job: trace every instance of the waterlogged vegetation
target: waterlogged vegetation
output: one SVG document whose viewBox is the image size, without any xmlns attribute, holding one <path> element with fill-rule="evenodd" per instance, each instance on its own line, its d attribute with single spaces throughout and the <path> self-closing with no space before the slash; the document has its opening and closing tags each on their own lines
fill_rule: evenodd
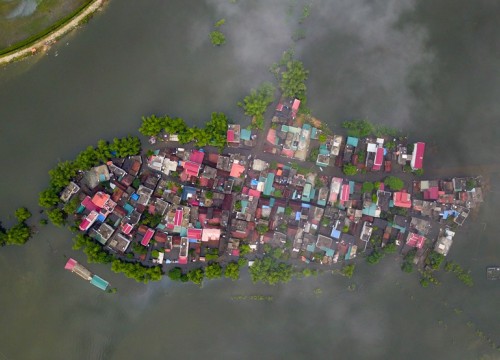
<svg viewBox="0 0 500 360">
<path fill-rule="evenodd" d="M 142 123 L 139 129 L 140 133 L 146 136 L 159 136 L 163 134 L 174 134 L 178 135 L 179 143 L 184 144 L 194 142 L 196 146 L 201 147 L 209 145 L 219 148 L 221 151 L 226 145 L 226 138 L 228 119 L 224 113 L 215 112 L 211 114 L 211 119 L 205 123 L 205 128 L 194 127 L 188 127 L 183 119 L 178 117 L 174 118 L 167 116 L 162 116 L 158 117 L 154 115 L 142 118 Z"/>
<path fill-rule="evenodd" d="M 9 245 L 22 245 L 26 243 L 31 237 L 33 233 L 32 229 L 25 223 L 32 215 L 30 211 L 26 207 L 21 207 L 15 211 L 15 216 L 17 223 L 9 228 L 4 228 L 0 221 L 0 246 Z"/>
<path fill-rule="evenodd" d="M 301 100 L 301 106 L 299 110 L 302 113 L 308 113 L 309 111 L 306 106 L 307 101 L 306 94 L 307 88 L 305 83 L 308 77 L 309 73 L 305 68 L 301 61 L 294 59 L 294 53 L 293 48 L 284 52 L 281 60 L 270 67 L 270 71 L 276 78 L 283 96 L 289 98 L 296 98 Z"/>
<path fill-rule="evenodd" d="M 445 264 L 444 268 L 446 272 L 451 272 L 455 274 L 458 279 L 468 287 L 472 287 L 474 283 L 473 282 L 472 276 L 470 275 L 470 271 L 466 271 L 457 263 L 453 261 L 450 261 Z"/>
<path fill-rule="evenodd" d="M 221 19 L 215 23 L 214 26 L 215 30 L 211 31 L 209 35 L 211 42 L 214 46 L 221 46 L 225 44 L 226 42 L 226 38 L 224 34 L 219 30 L 220 27 L 225 24 L 226 20 L 225 19 Z"/>
<path fill-rule="evenodd" d="M 139 263 L 131 263 L 123 261 L 115 258 L 112 262 L 111 270 L 116 273 L 123 273 L 127 277 L 135 280 L 138 282 L 147 283 L 150 281 L 157 281 L 161 280 L 162 274 L 161 266 L 147 267 L 144 266 Z"/>
<path fill-rule="evenodd" d="M 252 89 L 249 95 L 244 98 L 242 102 L 238 102 L 238 106 L 243 107 L 245 115 L 252 117 L 252 128 L 262 130 L 264 125 L 264 114 L 268 107 L 274 100 L 275 87 L 269 82 L 265 82 L 256 89 Z"/>
<path fill-rule="evenodd" d="M 370 135 L 374 135 L 378 137 L 389 136 L 398 137 L 401 135 L 399 130 L 386 126 L 373 124 L 366 120 L 354 120 L 350 121 L 345 121 L 342 123 L 342 127 L 347 130 L 348 136 L 359 137 L 365 137 Z"/>
</svg>

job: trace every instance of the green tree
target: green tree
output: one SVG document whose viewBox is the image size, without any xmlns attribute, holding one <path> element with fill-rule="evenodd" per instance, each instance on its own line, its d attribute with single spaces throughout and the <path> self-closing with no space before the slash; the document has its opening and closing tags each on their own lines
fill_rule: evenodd
<svg viewBox="0 0 500 360">
<path fill-rule="evenodd" d="M 413 171 L 413 174 L 416 176 L 423 176 L 424 172 L 424 170 L 422 169 L 417 169 Z"/>
<path fill-rule="evenodd" d="M 24 222 L 20 222 L 4 232 L 0 230 L 0 242 L 9 245 L 22 245 L 26 243 L 30 239 L 32 232 L 30 228 Z"/>
<path fill-rule="evenodd" d="M 360 137 L 365 137 L 373 133 L 374 129 L 374 126 L 369 122 L 365 120 L 354 120 L 350 121 L 345 121 L 342 123 L 342 127 L 348 130 L 348 134 L 349 136 Z"/>
<path fill-rule="evenodd" d="M 425 262 L 430 268 L 434 270 L 438 270 L 444 260 L 444 255 L 436 252 L 435 251 L 431 251 L 427 257 Z"/>
<path fill-rule="evenodd" d="M 225 24 L 226 20 L 224 18 L 222 19 L 221 19 L 215 23 L 214 27 L 218 28 Z"/>
<path fill-rule="evenodd" d="M 217 30 L 216 30 L 214 31 L 213 31 L 209 34 L 210 38 L 211 41 L 214 46 L 220 46 L 225 44 L 226 40 L 226 39 L 225 35 L 221 32 Z"/>
<path fill-rule="evenodd" d="M 318 137 L 319 142 L 321 143 L 325 143 L 327 140 L 327 135 L 322 133 L 322 135 L 321 133 Z"/>
<path fill-rule="evenodd" d="M 367 262 L 370 264 L 377 264 L 383 257 L 385 255 L 376 249 L 367 257 Z"/>
<path fill-rule="evenodd" d="M 56 190 L 52 188 L 48 188 L 40 193 L 39 198 L 39 205 L 42 207 L 46 208 L 50 208 L 55 206 L 59 203 L 60 199 Z"/>
<path fill-rule="evenodd" d="M 309 71 L 305 69 L 303 63 L 297 60 L 291 60 L 286 63 L 286 70 L 281 74 L 280 87 L 284 96 L 288 98 L 296 98 L 302 101 L 306 101 L 306 92 L 307 88 L 305 82 L 308 77 Z"/>
<path fill-rule="evenodd" d="M 52 223 L 53 224 L 59 227 L 63 226 L 65 223 L 66 215 L 61 209 L 57 208 L 50 210 L 47 213 L 48 218 Z"/>
<path fill-rule="evenodd" d="M 251 252 L 252 251 L 250 247 L 250 245 L 244 243 L 240 243 L 239 249 L 240 251 L 240 255 L 243 256 Z"/>
<path fill-rule="evenodd" d="M 263 234 L 269 231 L 269 229 L 268 225 L 260 224 L 259 223 L 256 227 L 257 232 L 262 235 Z"/>
<path fill-rule="evenodd" d="M 393 242 L 389 243 L 383 248 L 383 249 L 386 254 L 395 253 L 397 250 L 397 245 Z"/>
<path fill-rule="evenodd" d="M 205 276 L 209 279 L 213 279 L 220 278 L 222 275 L 222 267 L 217 263 L 211 263 L 213 264 L 209 264 L 205 269 Z"/>
<path fill-rule="evenodd" d="M 261 282 L 273 285 L 280 282 L 285 283 L 291 280 L 292 274 L 292 266 L 288 264 L 281 262 L 270 256 L 264 256 L 264 259 L 256 259 L 253 264 L 249 269 L 251 276 L 253 282 Z"/>
<path fill-rule="evenodd" d="M 403 262 L 402 266 L 402 270 L 407 273 L 409 273 L 413 272 L 413 264 L 406 261 L 404 262 Z"/>
<path fill-rule="evenodd" d="M 110 149 L 111 153 L 115 153 L 117 157 L 122 158 L 130 156 L 139 155 L 141 148 L 141 144 L 139 138 L 131 136 L 128 136 L 120 139 L 116 138 L 112 140 L 114 141 L 110 144 Z"/>
<path fill-rule="evenodd" d="M 95 150 L 96 156 L 99 161 L 103 163 L 107 162 L 112 157 L 111 154 L 109 145 L 107 141 L 101 139 L 100 141 L 99 139 L 97 146 Z"/>
<path fill-rule="evenodd" d="M 138 282 L 148 283 L 150 281 L 160 281 L 162 274 L 160 266 L 146 267 L 138 263 L 130 263 L 115 259 L 112 263 L 111 270 L 116 273 L 123 273 L 127 277 L 135 280 Z"/>
<path fill-rule="evenodd" d="M 29 219 L 32 215 L 30 211 L 26 208 L 24 207 L 20 207 L 22 208 L 18 208 L 15 212 L 15 216 L 19 223 L 22 223 Z"/>
<path fill-rule="evenodd" d="M 345 175 L 352 176 L 357 174 L 357 170 L 356 166 L 355 166 L 351 164 L 344 164 L 343 167 L 343 172 Z"/>
<path fill-rule="evenodd" d="M 404 187 L 404 181 L 399 178 L 394 176 L 390 176 L 386 178 L 385 177 L 384 184 L 389 187 L 390 187 L 391 190 L 396 191 L 402 190 Z"/>
<path fill-rule="evenodd" d="M 268 107 L 274 100 L 274 96 L 275 88 L 270 82 L 266 82 L 261 84 L 257 90 L 253 89 L 251 90 L 250 95 L 246 96 L 243 100 L 243 102 L 238 102 L 238 106 L 242 107 L 244 109 L 245 115 L 257 118 L 255 120 L 259 125 L 263 125 L 263 116 Z M 259 129 L 262 129 L 262 126 L 260 126 Z"/>
<path fill-rule="evenodd" d="M 353 276 L 355 267 L 355 264 L 350 264 L 345 266 L 344 266 L 341 271 L 342 275 L 347 277 L 350 278 Z"/>
<path fill-rule="evenodd" d="M 187 273 L 187 277 L 189 280 L 190 281 L 198 285 L 201 285 L 203 281 L 204 277 L 204 274 L 203 269 L 200 268 L 191 270 Z"/>
<path fill-rule="evenodd" d="M 362 186 L 362 192 L 365 193 L 370 193 L 374 190 L 374 186 L 373 183 L 369 182 L 364 182 Z"/>
<path fill-rule="evenodd" d="M 88 170 L 93 167 L 99 164 L 98 153 L 92 146 L 88 146 L 86 149 L 78 154 L 74 162 L 74 167 L 79 170 Z"/>
<path fill-rule="evenodd" d="M 152 115 L 148 117 L 142 117 L 142 123 L 139 131 L 142 135 L 147 136 L 157 136 L 167 127 L 167 123 L 169 119 L 168 117 L 157 117 L 156 115 Z"/>
<path fill-rule="evenodd" d="M 231 263 L 228 263 L 224 270 L 224 276 L 233 280 L 237 280 L 239 279 L 240 271 L 240 267 L 238 263 L 234 262 L 229 262 Z"/>
<path fill-rule="evenodd" d="M 90 263 L 110 263 L 113 257 L 103 250 L 102 246 L 96 242 L 88 236 L 83 234 L 77 234 L 73 240 L 73 244 L 72 248 L 75 250 L 83 249 L 84 252 L 87 256 L 87 261 Z"/>
<path fill-rule="evenodd" d="M 77 172 L 77 168 L 73 162 L 67 161 L 58 163 L 57 167 L 50 170 L 49 173 L 50 178 L 50 182 L 54 189 L 61 189 L 68 185 L 71 179 L 75 177 Z"/>
<path fill-rule="evenodd" d="M 69 201 L 64 205 L 63 210 L 66 214 L 70 215 L 75 214 L 77 210 L 81 203 L 78 197 L 77 196 L 73 196 L 70 201 Z"/>
</svg>

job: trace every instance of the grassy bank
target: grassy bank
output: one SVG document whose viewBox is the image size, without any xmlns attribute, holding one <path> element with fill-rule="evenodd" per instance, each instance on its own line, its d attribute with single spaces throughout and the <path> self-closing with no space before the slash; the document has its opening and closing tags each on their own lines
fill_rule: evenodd
<svg viewBox="0 0 500 360">
<path fill-rule="evenodd" d="M 72 12 L 54 23 L 50 26 L 39 32 L 27 38 L 7 47 L 0 50 L 0 56 L 5 55 L 30 46 L 30 45 L 35 43 L 52 32 L 63 26 L 69 22 L 75 17 L 83 11 L 95 1 L 93 0 L 86 0 L 85 2 Z"/>
</svg>

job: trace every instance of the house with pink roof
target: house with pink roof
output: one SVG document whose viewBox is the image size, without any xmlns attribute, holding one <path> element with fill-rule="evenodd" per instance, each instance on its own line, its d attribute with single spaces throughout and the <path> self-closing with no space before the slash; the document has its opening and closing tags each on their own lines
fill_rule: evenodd
<svg viewBox="0 0 500 360">
<path fill-rule="evenodd" d="M 197 240 L 201 240 L 202 238 L 202 234 L 203 230 L 202 229 L 188 228 L 187 231 L 187 237 L 190 239 Z"/>
<path fill-rule="evenodd" d="M 202 242 L 215 241 L 219 241 L 220 239 L 221 233 L 221 229 L 215 228 L 204 228 L 202 234 L 202 239 L 201 237 Z"/>
<path fill-rule="evenodd" d="M 423 160 L 425 148 L 425 143 L 421 142 L 418 142 L 414 144 L 414 149 L 412 154 L 411 163 L 411 168 L 414 170 L 422 169 L 423 167 Z"/>
<path fill-rule="evenodd" d="M 409 233 L 407 237 L 406 244 L 409 246 L 421 249 L 425 243 L 426 239 L 424 236 L 414 233 Z"/>
<path fill-rule="evenodd" d="M 148 245 L 153 236 L 155 232 L 153 229 L 149 228 L 148 228 L 142 240 L 141 241 L 141 245 L 145 246 L 149 246 Z"/>
<path fill-rule="evenodd" d="M 393 197 L 394 206 L 398 207 L 407 208 L 411 208 L 412 205 L 411 200 L 411 195 L 405 191 L 400 191 L 402 192 L 394 192 Z"/>
<path fill-rule="evenodd" d="M 193 150 L 190 155 L 189 160 L 190 161 L 198 164 L 202 164 L 204 157 L 205 153 L 201 151 L 197 150 Z"/>
<path fill-rule="evenodd" d="M 231 169 L 230 175 L 231 177 L 238 178 L 243 174 L 245 170 L 245 166 L 242 165 L 236 162 L 233 162 Z"/>
</svg>

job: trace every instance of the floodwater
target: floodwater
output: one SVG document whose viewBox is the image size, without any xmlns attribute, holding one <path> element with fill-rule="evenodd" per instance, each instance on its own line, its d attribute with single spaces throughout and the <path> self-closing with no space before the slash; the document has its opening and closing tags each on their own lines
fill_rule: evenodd
<svg viewBox="0 0 500 360">
<path fill-rule="evenodd" d="M 314 358 L 357 359 L 499 359 L 500 332 L 497 316 L 500 283 L 485 280 L 485 266 L 500 263 L 500 223 L 496 219 L 500 204 L 498 147 L 500 33 L 498 26 L 500 3 L 488 1 L 410 1 L 312 0 L 311 16 L 303 24 L 305 39 L 296 42 L 296 54 L 310 70 L 308 103 L 314 114 L 336 128 L 343 119 L 366 117 L 373 121 L 398 126 L 432 145 L 425 165 L 433 171 L 480 171 L 491 177 L 491 192 L 476 218 L 461 229 L 448 256 L 471 270 L 476 285 L 468 289 L 449 274 L 439 274 L 442 286 L 421 289 L 417 275 L 404 274 L 390 255 L 373 267 L 360 261 L 352 280 L 328 274 L 279 286 L 253 285 L 245 273 L 241 281 L 218 280 L 206 283 L 201 290 L 192 284 L 173 284 L 168 281 L 142 286 L 110 272 L 105 265 L 87 266 L 119 289 L 117 295 L 105 294 L 63 269 L 67 255 L 85 263 L 84 255 L 71 249 L 71 233 L 47 225 L 26 246 L 0 248 L 1 307 L 0 326 L 0 359 L 114 359 L 176 357 L 291 359 Z M 299 1 L 238 1 L 235 5 L 226 0 L 130 1 L 113 1 L 83 29 L 66 37 L 46 55 L 0 69 L 0 151 L 3 155 L 0 217 L 6 221 L 19 205 L 36 209 L 37 195 L 48 182 L 47 172 L 59 159 L 69 159 L 90 143 L 135 132 L 143 114 L 162 113 L 184 117 L 190 124 L 202 124 L 213 111 L 225 111 L 237 121 L 246 121 L 235 103 L 260 81 L 272 79 L 266 70 L 291 43 L 290 36 L 296 30 L 303 3 Z M 214 49 L 207 36 L 218 19 L 227 18 L 222 28 L 228 39 L 226 46 Z M 273 301 L 231 300 L 238 295 L 269 295 Z"/>
</svg>

